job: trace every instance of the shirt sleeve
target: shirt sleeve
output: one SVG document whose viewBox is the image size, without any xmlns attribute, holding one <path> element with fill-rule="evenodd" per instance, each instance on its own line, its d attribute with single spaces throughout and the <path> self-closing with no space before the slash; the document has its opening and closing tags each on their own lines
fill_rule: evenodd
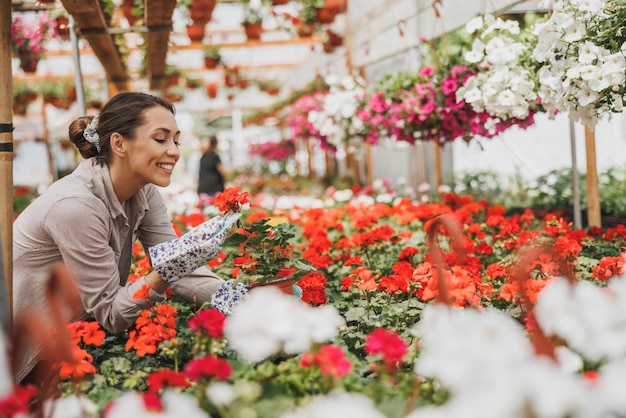
<svg viewBox="0 0 626 418">
<path fill-rule="evenodd" d="M 163 300 L 163 296 L 151 290 L 146 298 L 134 298 L 136 293 L 146 281 L 141 279 L 132 284 L 121 286 L 118 268 L 119 256 L 110 245 L 110 240 L 113 223 L 110 213 L 102 202 L 98 200 L 73 198 L 61 200 L 51 207 L 43 222 L 46 229 L 58 247 L 64 263 L 75 275 L 76 283 L 83 307 L 87 314 L 95 318 L 103 327 L 112 332 L 119 332 L 131 326 L 142 310 L 151 306 L 159 300 Z"/>
<path fill-rule="evenodd" d="M 178 237 L 175 233 L 165 206 L 161 196 L 155 187 L 146 187 L 146 197 L 150 208 L 144 217 L 139 228 L 139 237 L 140 241 L 146 250 L 152 246 Z M 221 278 L 207 267 L 201 267 L 186 277 L 171 284 L 170 287 L 174 293 L 188 301 L 199 305 L 208 302 L 223 282 Z"/>
</svg>

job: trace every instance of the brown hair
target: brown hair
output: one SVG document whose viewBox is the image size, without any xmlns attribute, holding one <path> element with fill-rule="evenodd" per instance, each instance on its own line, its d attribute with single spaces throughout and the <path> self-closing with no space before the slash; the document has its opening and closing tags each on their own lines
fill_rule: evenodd
<svg viewBox="0 0 626 418">
<path fill-rule="evenodd" d="M 99 114 L 96 129 L 99 136 L 99 145 L 102 149 L 98 152 L 96 145 L 89 142 L 84 138 L 84 130 L 94 117 L 90 116 L 79 117 L 69 125 L 69 139 L 78 149 L 83 158 L 95 157 L 99 165 L 109 164 L 111 158 L 110 145 L 110 136 L 116 132 L 128 139 L 134 139 L 137 128 L 145 122 L 144 115 L 145 111 L 157 106 L 162 106 L 175 115 L 175 107 L 165 99 L 145 93 L 135 92 L 124 92 L 116 95 L 106 103 Z"/>
</svg>

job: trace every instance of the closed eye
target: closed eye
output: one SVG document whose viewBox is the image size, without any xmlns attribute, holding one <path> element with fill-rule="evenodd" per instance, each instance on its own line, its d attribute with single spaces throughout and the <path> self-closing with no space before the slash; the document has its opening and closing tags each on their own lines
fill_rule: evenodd
<svg viewBox="0 0 626 418">
<path fill-rule="evenodd" d="M 166 139 L 154 138 L 154 140 L 161 144 L 163 144 L 168 140 Z M 176 140 L 173 140 L 174 144 L 178 147 L 180 147 L 180 142 Z"/>
</svg>

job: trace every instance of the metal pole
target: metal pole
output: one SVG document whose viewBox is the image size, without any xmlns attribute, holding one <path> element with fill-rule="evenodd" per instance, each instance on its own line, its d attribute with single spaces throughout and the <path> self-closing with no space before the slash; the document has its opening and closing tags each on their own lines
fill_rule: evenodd
<svg viewBox="0 0 626 418">
<path fill-rule="evenodd" d="M 0 318 L 4 329 L 10 329 L 11 323 L 6 324 L 5 319 L 10 319 L 12 312 L 12 252 L 13 198 L 13 155 L 12 76 L 12 61 L 11 38 L 12 15 L 11 0 L 0 0 L 0 238 L 0 247 L 2 263 L 0 277 L 2 281 L 0 293 Z"/>
<path fill-rule="evenodd" d="M 83 82 L 83 77 L 80 60 L 80 55 L 78 43 L 78 37 L 76 34 L 76 27 L 74 23 L 74 19 L 72 15 L 69 16 L 70 35 L 70 39 L 72 47 L 72 55 L 74 63 L 75 71 L 74 73 L 77 96 L 77 101 L 82 115 L 86 115 L 86 109 L 85 94 Z"/>
<path fill-rule="evenodd" d="M 572 167 L 572 180 L 573 198 L 573 202 L 574 224 L 576 228 L 582 228 L 582 221 L 581 208 L 579 179 L 577 165 L 577 156 L 575 138 L 576 140 L 575 131 L 575 125 L 573 120 L 569 119 L 570 140 Z"/>
</svg>

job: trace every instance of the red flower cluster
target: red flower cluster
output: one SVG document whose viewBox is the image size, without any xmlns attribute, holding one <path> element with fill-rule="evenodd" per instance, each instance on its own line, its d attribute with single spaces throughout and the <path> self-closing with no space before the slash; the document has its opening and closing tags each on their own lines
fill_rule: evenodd
<svg viewBox="0 0 626 418">
<path fill-rule="evenodd" d="M 150 393 L 156 394 L 166 387 L 186 388 L 190 386 L 190 385 L 185 374 L 181 372 L 177 372 L 169 369 L 163 369 L 152 373 L 147 377 L 146 382 Z"/>
<path fill-rule="evenodd" d="M 223 332 L 225 320 L 226 319 L 225 315 L 218 310 L 213 308 L 209 309 L 205 309 L 200 311 L 188 321 L 188 326 L 198 334 L 207 334 L 213 338 L 222 339 L 224 338 Z"/>
<path fill-rule="evenodd" d="M 249 192 L 240 192 L 241 187 L 231 187 L 226 189 L 222 192 L 217 195 L 215 200 L 215 204 L 221 212 L 227 213 L 229 212 L 233 213 L 237 213 L 241 211 L 241 206 L 245 204 L 249 204 Z"/>
<path fill-rule="evenodd" d="M 232 373 L 232 366 L 225 360 L 213 355 L 207 355 L 203 357 L 193 359 L 186 364 L 184 368 L 184 372 L 188 377 L 190 379 L 194 381 L 199 381 L 202 379 L 208 379 L 212 377 L 217 377 L 218 379 L 223 381 L 228 379 Z"/>
<path fill-rule="evenodd" d="M 129 338 L 125 346 L 126 351 L 133 349 L 137 350 L 137 355 L 141 357 L 147 354 L 154 354 L 161 343 L 166 341 L 170 341 L 176 336 L 175 321 L 177 314 L 175 307 L 163 304 L 159 304 L 143 311 L 136 321 L 134 329 L 129 331 Z"/>
<path fill-rule="evenodd" d="M 408 351 L 408 345 L 396 332 L 382 328 L 378 328 L 370 333 L 367 337 L 365 343 L 365 350 L 366 354 L 374 356 L 380 355 L 388 371 L 392 371 L 397 365 L 403 361 L 404 357 Z"/>
<path fill-rule="evenodd" d="M 317 350 L 304 353 L 299 363 L 301 367 L 309 368 L 317 365 L 324 375 L 341 378 L 345 376 L 352 370 L 352 365 L 345 355 L 344 351 L 338 346 L 328 344 L 322 346 Z"/>
</svg>

